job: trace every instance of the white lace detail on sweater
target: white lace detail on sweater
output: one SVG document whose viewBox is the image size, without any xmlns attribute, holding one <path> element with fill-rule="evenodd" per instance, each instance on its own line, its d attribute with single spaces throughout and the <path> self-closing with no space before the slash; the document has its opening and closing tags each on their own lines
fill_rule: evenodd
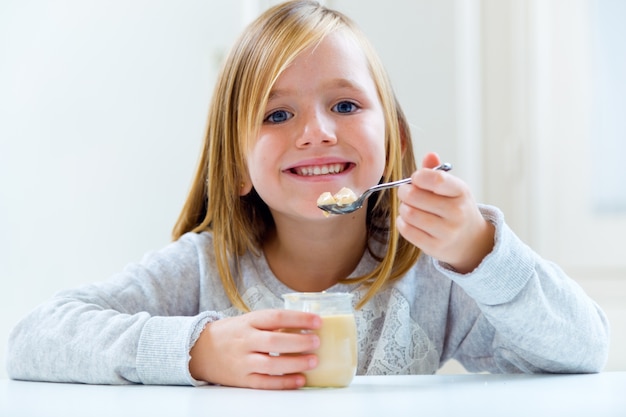
<svg viewBox="0 0 626 417">
<path fill-rule="evenodd" d="M 439 355 L 429 338 L 420 326 L 411 318 L 409 304 L 398 290 L 392 288 L 378 294 L 356 314 L 359 342 L 359 364 L 357 374 L 371 375 L 433 374 L 439 367 Z"/>
</svg>

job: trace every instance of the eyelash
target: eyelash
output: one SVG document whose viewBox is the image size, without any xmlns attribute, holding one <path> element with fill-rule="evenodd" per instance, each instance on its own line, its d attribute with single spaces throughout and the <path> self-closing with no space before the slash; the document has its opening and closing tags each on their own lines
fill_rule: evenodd
<svg viewBox="0 0 626 417">
<path fill-rule="evenodd" d="M 278 124 L 283 123 L 287 121 L 293 117 L 292 113 L 285 110 L 275 110 L 266 116 L 263 121 L 266 123 Z M 338 102 L 330 109 L 334 111 L 341 114 L 348 114 L 354 112 L 360 108 L 357 104 L 351 101 L 346 100 Z M 279 121 L 274 121 L 270 120 L 276 115 L 280 113 L 283 113 L 289 115 L 286 119 Z M 338 106 L 347 104 L 351 106 L 351 111 L 343 112 L 338 112 Z"/>
</svg>

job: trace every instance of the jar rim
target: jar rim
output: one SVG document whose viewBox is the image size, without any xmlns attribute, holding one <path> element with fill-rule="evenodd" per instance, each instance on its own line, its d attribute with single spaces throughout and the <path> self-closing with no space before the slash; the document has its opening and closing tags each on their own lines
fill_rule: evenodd
<svg viewBox="0 0 626 417">
<path fill-rule="evenodd" d="M 292 292 L 288 293 L 282 294 L 282 298 L 290 301 L 299 300 L 321 300 L 344 299 L 349 299 L 353 298 L 353 294 L 345 292 Z"/>
</svg>

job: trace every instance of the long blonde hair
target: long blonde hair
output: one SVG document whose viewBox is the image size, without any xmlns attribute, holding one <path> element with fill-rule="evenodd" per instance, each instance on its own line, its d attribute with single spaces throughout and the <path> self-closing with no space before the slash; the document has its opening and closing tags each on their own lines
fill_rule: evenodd
<svg viewBox="0 0 626 417">
<path fill-rule="evenodd" d="M 338 30 L 354 38 L 363 49 L 383 108 L 386 127 L 386 168 L 382 181 L 393 181 L 409 175 L 416 169 L 409 128 L 404 115 L 398 104 L 383 66 L 373 48 L 358 27 L 345 15 L 322 6 L 315 1 L 288 1 L 270 8 L 249 25 L 234 45 L 223 65 L 213 96 L 209 112 L 206 136 L 192 187 L 173 231 L 174 240 L 188 232 L 212 231 L 217 267 L 226 293 L 234 306 L 243 311 L 249 311 L 237 288 L 238 270 L 238 258 L 247 252 L 260 254 L 261 244 L 267 231 L 274 225 L 269 209 L 254 191 L 244 197 L 240 196 L 240 184 L 247 182 L 246 149 L 257 136 L 271 88 L 279 76 L 301 51 L 320 42 L 325 36 Z M 395 227 L 399 204 L 394 191 L 380 192 L 375 202 L 369 205 L 367 218 L 368 242 L 373 238 L 387 243 L 385 254 L 373 254 L 380 262 L 374 270 L 365 276 L 342 280 L 351 283 L 366 283 L 370 286 L 358 307 L 366 303 L 388 282 L 399 278 L 417 261 L 420 251 L 400 236 Z"/>
</svg>

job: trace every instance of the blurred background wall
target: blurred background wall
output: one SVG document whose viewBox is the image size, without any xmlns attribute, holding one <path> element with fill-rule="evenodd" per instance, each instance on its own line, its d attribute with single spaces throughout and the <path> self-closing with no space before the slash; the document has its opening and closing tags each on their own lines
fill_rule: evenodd
<svg viewBox="0 0 626 417">
<path fill-rule="evenodd" d="M 9 328 L 23 315 L 61 289 L 103 279 L 170 241 L 170 232 L 188 190 L 199 151 L 212 87 L 222 58 L 243 26 L 275 1 L 139 0 L 3 0 L 0 4 L 0 356 L 3 360 Z M 472 188 L 478 200 L 501 207 L 514 231 L 543 256 L 559 263 L 604 307 L 613 325 L 613 341 L 607 370 L 626 370 L 626 166 L 620 159 L 625 154 L 626 54 L 624 50 L 626 3 L 618 0 L 328 0 L 324 3 L 345 12 L 360 24 L 382 56 L 412 126 L 418 160 L 426 151 L 437 151 Z M 441 372 L 463 372 L 453 363 Z"/>
</svg>

